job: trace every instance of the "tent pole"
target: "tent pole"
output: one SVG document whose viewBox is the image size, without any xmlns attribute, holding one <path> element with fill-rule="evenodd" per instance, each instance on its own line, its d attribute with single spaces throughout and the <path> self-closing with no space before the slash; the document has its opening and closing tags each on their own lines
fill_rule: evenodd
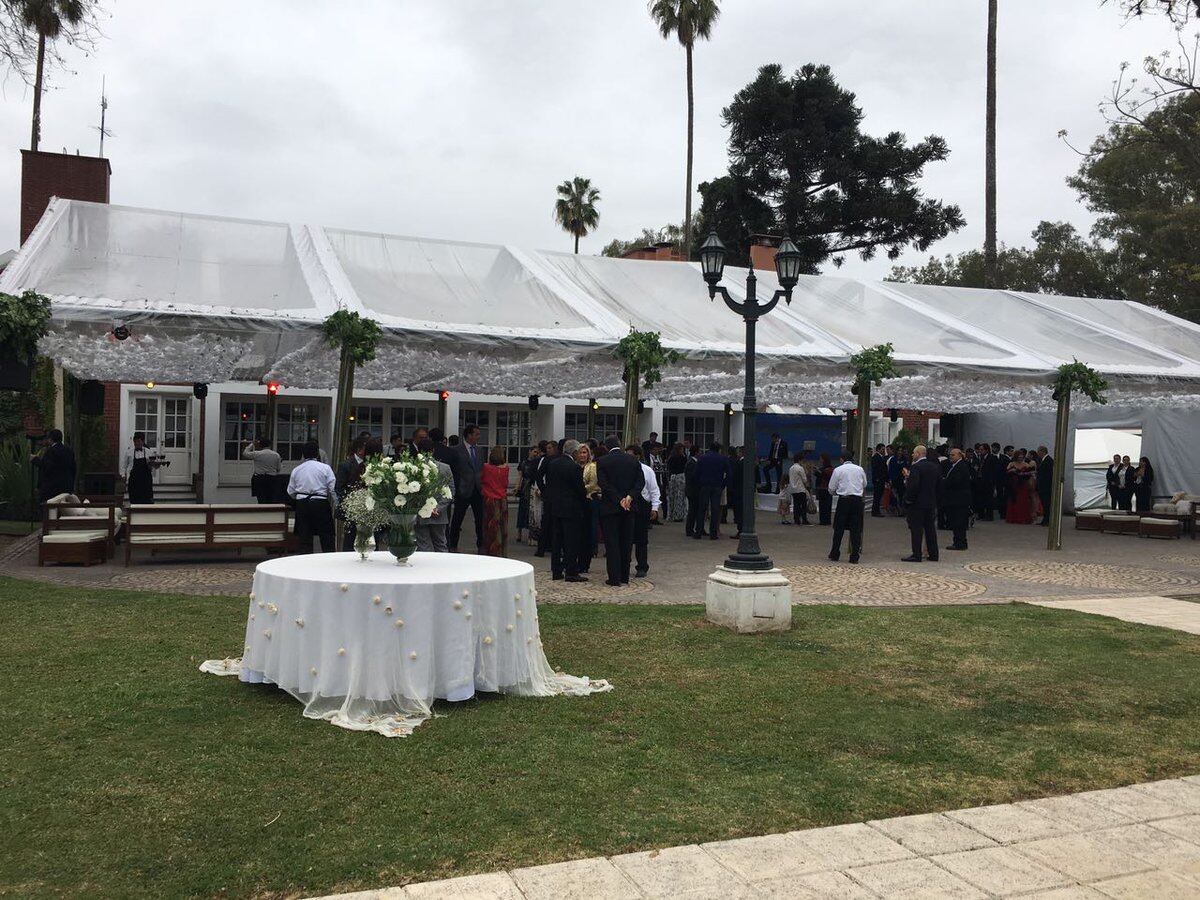
<svg viewBox="0 0 1200 900">
<path fill-rule="evenodd" d="M 640 375 L 639 367 L 635 362 L 627 366 L 625 374 L 627 382 L 626 386 L 623 436 L 623 446 L 629 446 L 637 443 L 638 431 L 638 411 L 639 387 L 638 382 Z"/>
<path fill-rule="evenodd" d="M 342 347 L 341 352 L 338 385 L 333 416 L 332 449 L 329 463 L 336 468 L 347 455 L 350 441 L 349 409 L 353 392 L 355 364 L 348 347 Z M 336 547 L 342 547 L 345 525 L 344 520 L 336 517 L 335 522 Z"/>
<path fill-rule="evenodd" d="M 1062 547 L 1062 533 L 1063 490 L 1068 446 L 1070 407 L 1070 390 L 1065 390 L 1059 395 L 1056 424 L 1053 469 L 1053 476 L 1047 548 L 1051 551 L 1060 551 Z"/>
<path fill-rule="evenodd" d="M 870 423 L 871 381 L 864 381 L 859 384 L 855 447 L 855 454 L 856 462 L 865 470 L 868 465 L 870 453 L 869 443 Z"/>
</svg>

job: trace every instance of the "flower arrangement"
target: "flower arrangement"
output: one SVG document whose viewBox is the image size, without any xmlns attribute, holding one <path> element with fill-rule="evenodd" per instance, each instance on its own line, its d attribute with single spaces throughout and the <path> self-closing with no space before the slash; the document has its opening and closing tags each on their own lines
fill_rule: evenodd
<svg viewBox="0 0 1200 900">
<path fill-rule="evenodd" d="M 440 500 L 452 497 L 452 490 L 447 479 L 441 475 L 431 454 L 419 454 L 414 457 L 405 453 L 395 460 L 380 455 L 367 461 L 362 480 L 369 495 L 364 499 L 364 510 L 372 512 L 379 508 L 389 516 L 415 516 L 425 519 L 431 517 Z"/>
<path fill-rule="evenodd" d="M 346 519 L 356 525 L 356 531 L 371 535 L 376 531 L 387 527 L 391 520 L 391 514 L 385 506 L 376 503 L 372 498 L 369 490 L 364 487 L 349 492 L 344 499 L 342 505 Z"/>
</svg>

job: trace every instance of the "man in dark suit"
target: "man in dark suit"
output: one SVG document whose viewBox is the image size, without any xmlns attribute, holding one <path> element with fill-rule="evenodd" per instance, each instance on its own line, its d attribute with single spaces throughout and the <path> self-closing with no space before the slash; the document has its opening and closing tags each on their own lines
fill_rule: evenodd
<svg viewBox="0 0 1200 900">
<path fill-rule="evenodd" d="M 547 482 L 548 465 L 559 456 L 559 444 L 555 441 L 546 441 L 542 455 L 539 459 L 534 474 L 534 485 L 540 494 L 543 506 L 543 519 L 538 536 L 538 540 L 535 556 L 544 557 L 546 552 L 551 548 L 554 529 L 553 522 L 547 515 L 549 490 Z"/>
<path fill-rule="evenodd" d="M 348 493 L 361 486 L 365 464 L 367 439 L 360 435 L 351 444 L 349 456 L 340 463 L 336 472 L 335 491 L 338 505 L 336 514 L 339 519 L 345 518 L 342 506 Z M 346 525 L 342 550 L 347 553 L 353 549 L 356 532 L 355 524 L 349 521 Z"/>
<path fill-rule="evenodd" d="M 960 449 L 956 448 L 950 451 L 950 466 L 945 475 L 942 487 L 942 503 L 946 510 L 949 525 L 953 533 L 953 543 L 946 549 L 967 551 L 967 533 L 973 496 L 972 474 L 969 463 Z"/>
<path fill-rule="evenodd" d="M 1036 471 L 1036 489 L 1043 508 L 1043 518 L 1039 525 L 1048 526 L 1050 521 L 1054 471 L 1054 461 L 1048 452 L 1048 448 L 1043 445 L 1037 448 L 1038 461 Z"/>
<path fill-rule="evenodd" d="M 779 492 L 781 486 L 783 469 L 790 457 L 787 442 L 777 433 L 772 435 L 764 470 L 764 475 L 766 479 L 768 490 L 772 490 L 770 478 L 770 473 L 775 472 L 775 479 L 773 492 Z"/>
<path fill-rule="evenodd" d="M 605 442 L 609 452 L 599 459 L 596 464 L 598 482 L 601 490 L 600 505 L 600 520 L 605 540 L 607 576 L 606 585 L 615 586 L 629 583 L 632 554 L 634 515 L 633 511 L 634 499 L 641 494 L 645 481 L 641 464 L 627 453 L 616 452 L 620 446 L 619 440 L 614 437 Z"/>
<path fill-rule="evenodd" d="M 979 446 L 978 464 L 979 468 L 979 480 L 978 489 L 980 501 L 977 513 L 980 520 L 993 521 L 996 502 L 997 486 L 1003 477 L 1000 471 L 1000 462 L 988 444 L 982 442 Z"/>
<path fill-rule="evenodd" d="M 703 536 L 706 517 L 708 518 L 710 539 L 717 540 L 719 536 L 719 529 L 722 493 L 729 484 L 731 465 L 727 456 L 721 452 L 721 443 L 713 441 L 706 452 L 701 455 L 697 461 L 695 472 L 697 488 L 698 507 L 693 538 L 698 539 Z"/>
<path fill-rule="evenodd" d="M 937 541 L 936 518 L 937 498 L 941 476 L 940 465 L 926 457 L 926 447 L 918 446 L 913 449 L 913 462 L 908 471 L 905 486 L 905 502 L 912 549 L 911 555 L 901 559 L 907 562 L 922 562 L 922 534 L 924 538 L 927 557 L 930 561 L 939 561 L 939 550 Z"/>
<path fill-rule="evenodd" d="M 485 453 L 476 446 L 481 431 L 475 424 L 467 424 L 462 433 L 462 440 L 456 447 L 451 448 L 452 460 L 450 464 L 455 477 L 455 504 L 448 539 L 450 551 L 457 551 L 463 522 L 468 508 L 473 512 L 477 552 L 482 552 L 483 538 L 483 502 L 480 479 Z"/>
<path fill-rule="evenodd" d="M 872 517 L 882 517 L 882 502 L 885 489 L 888 483 L 888 455 L 885 451 L 885 444 L 877 444 L 875 451 L 870 460 L 870 468 L 873 494 Z"/>
<path fill-rule="evenodd" d="M 545 487 L 543 491 L 543 530 L 550 533 L 552 579 L 573 582 L 588 581 L 579 572 L 587 498 L 582 469 L 573 458 L 579 444 L 574 440 L 567 440 L 560 455 L 555 444 L 549 444 L 547 448 L 553 447 L 542 470 Z"/>
<path fill-rule="evenodd" d="M 696 455 L 692 454 L 687 457 L 684 470 L 685 482 L 685 496 L 687 503 L 687 512 L 685 522 L 685 534 L 689 537 L 700 537 L 703 533 L 703 518 L 700 506 L 699 489 L 696 474 L 698 459 Z"/>
<path fill-rule="evenodd" d="M 732 508 L 736 530 L 736 534 L 730 536 L 736 540 L 741 535 L 743 520 L 745 451 L 745 447 L 738 447 L 731 459 L 731 468 L 729 484 L 727 495 L 727 506 Z"/>
<path fill-rule="evenodd" d="M 1008 490 L 1008 468 L 1011 463 L 1014 449 L 1011 445 L 1005 446 L 1001 452 L 999 443 L 992 443 L 992 451 L 998 462 L 996 477 L 996 506 L 999 511 L 999 517 L 1004 520 L 1007 512 Z"/>
<path fill-rule="evenodd" d="M 39 470 L 39 497 L 42 504 L 61 494 L 74 492 L 76 479 L 76 460 L 73 452 L 63 444 L 63 435 L 60 429 L 49 429 L 42 450 L 33 460 L 34 464 Z"/>
</svg>

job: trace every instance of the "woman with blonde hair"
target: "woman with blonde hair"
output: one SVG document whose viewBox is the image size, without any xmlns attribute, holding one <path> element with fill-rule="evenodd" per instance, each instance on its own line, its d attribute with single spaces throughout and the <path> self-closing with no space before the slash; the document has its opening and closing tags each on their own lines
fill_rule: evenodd
<svg viewBox="0 0 1200 900">
<path fill-rule="evenodd" d="M 498 445 L 492 448 L 481 472 L 481 490 L 484 502 L 484 541 L 483 550 L 485 555 L 506 557 L 509 477 L 505 448 Z"/>
<path fill-rule="evenodd" d="M 583 537 L 580 550 L 579 569 L 581 575 L 587 574 L 599 542 L 599 502 L 600 492 L 596 462 L 589 444 L 581 444 L 575 454 L 575 460 L 583 470 L 584 485 L 588 500 L 587 510 L 581 526 Z"/>
</svg>

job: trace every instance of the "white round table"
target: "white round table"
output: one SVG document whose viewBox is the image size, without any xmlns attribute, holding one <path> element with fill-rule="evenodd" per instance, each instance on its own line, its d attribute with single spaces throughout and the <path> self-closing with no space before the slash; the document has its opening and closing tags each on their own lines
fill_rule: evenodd
<svg viewBox="0 0 1200 900">
<path fill-rule="evenodd" d="M 467 700 L 478 690 L 532 696 L 587 694 L 611 689 L 609 683 L 555 673 L 547 661 L 540 642 L 533 567 L 517 560 L 462 554 L 415 553 L 409 566 L 397 565 L 391 553 L 375 552 L 364 562 L 354 553 L 316 554 L 272 559 L 257 566 L 250 600 L 242 659 L 208 660 L 200 669 L 215 674 L 237 674 L 243 682 L 275 684 L 305 703 L 304 715 L 355 730 L 372 730 L 392 737 L 406 734 L 430 716 L 434 699 Z"/>
</svg>

